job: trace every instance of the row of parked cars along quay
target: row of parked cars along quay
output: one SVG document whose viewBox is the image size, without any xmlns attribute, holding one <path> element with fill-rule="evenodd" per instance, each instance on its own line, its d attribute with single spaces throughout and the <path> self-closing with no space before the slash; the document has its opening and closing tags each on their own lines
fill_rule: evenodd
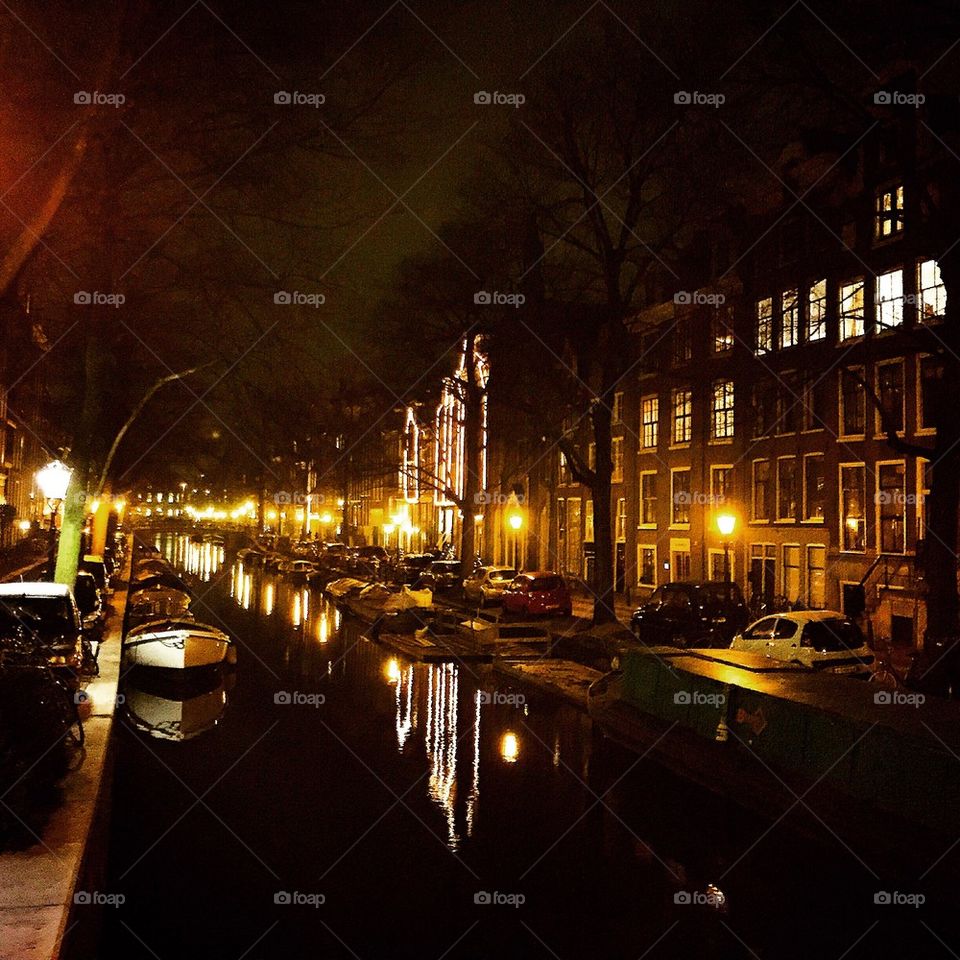
<svg viewBox="0 0 960 960">
<path fill-rule="evenodd" d="M 100 556 L 82 555 L 74 588 L 44 579 L 0 583 L 0 798 L 0 849 L 13 849 L 34 844 L 57 800 L 57 783 L 69 767 L 72 751 L 81 748 L 84 738 L 81 706 L 86 698 L 83 685 L 99 673 L 98 658 L 112 588 L 111 579 L 123 564 L 125 543 L 121 535 Z M 44 567 L 38 576 L 49 577 L 50 571 Z"/>
<path fill-rule="evenodd" d="M 753 652 L 778 661 L 790 662 L 814 670 L 871 678 L 876 660 L 858 624 L 840 612 L 827 610 L 756 611 L 753 617 L 736 583 L 714 582 L 679 582 L 663 585 L 633 611 L 630 627 L 637 640 L 649 646 L 665 645 L 683 648 L 728 648 Z M 472 575 L 463 579 L 459 560 L 441 552 L 393 555 L 380 546 L 350 547 L 343 543 L 299 542 L 279 549 L 275 539 L 267 537 L 239 553 L 246 566 L 260 566 L 322 586 L 344 576 L 420 592 L 430 590 L 435 604 L 473 608 L 500 607 L 503 615 L 511 617 L 570 617 L 573 613 L 573 596 L 578 592 L 590 595 L 582 583 L 554 571 L 519 571 L 510 566 L 475 563 Z"/>
</svg>

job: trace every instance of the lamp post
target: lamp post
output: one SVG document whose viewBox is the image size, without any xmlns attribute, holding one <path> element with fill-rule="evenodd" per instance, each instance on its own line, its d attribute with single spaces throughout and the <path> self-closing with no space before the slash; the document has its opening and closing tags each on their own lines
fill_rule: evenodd
<svg viewBox="0 0 960 960">
<path fill-rule="evenodd" d="M 523 522 L 523 517 L 519 510 L 510 514 L 508 518 L 508 523 L 513 531 L 513 568 L 518 571 L 519 549 L 519 537 Z"/>
<path fill-rule="evenodd" d="M 56 537 L 56 513 L 66 496 L 72 470 L 58 459 L 49 463 L 38 471 L 35 478 L 38 486 L 47 503 L 50 513 L 49 536 L 50 543 L 49 554 L 50 572 L 52 577 L 55 559 Z"/>
<path fill-rule="evenodd" d="M 731 579 L 730 560 L 730 539 L 734 532 L 736 525 L 736 516 L 731 513 L 722 513 L 717 516 L 716 521 L 718 530 L 723 538 L 724 560 L 724 582 L 729 583 Z"/>
</svg>

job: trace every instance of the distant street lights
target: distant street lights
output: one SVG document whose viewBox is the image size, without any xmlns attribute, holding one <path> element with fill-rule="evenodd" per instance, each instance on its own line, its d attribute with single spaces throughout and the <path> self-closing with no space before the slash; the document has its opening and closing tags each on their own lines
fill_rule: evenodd
<svg viewBox="0 0 960 960">
<path fill-rule="evenodd" d="M 724 582 L 729 583 L 731 579 L 730 558 L 730 540 L 736 528 L 736 516 L 732 513 L 721 513 L 716 518 L 717 527 L 723 539 L 724 559 Z"/>
<path fill-rule="evenodd" d="M 35 478 L 38 486 L 47 503 L 50 513 L 49 536 L 50 543 L 49 550 L 49 559 L 52 566 L 55 559 L 56 531 L 56 514 L 66 495 L 72 472 L 62 461 L 54 460 L 36 472 Z"/>
<path fill-rule="evenodd" d="M 519 545 L 520 531 L 523 525 L 523 516 L 518 508 L 508 515 L 507 520 L 508 524 L 513 532 L 513 560 L 512 565 L 515 570 L 519 570 Z"/>
</svg>

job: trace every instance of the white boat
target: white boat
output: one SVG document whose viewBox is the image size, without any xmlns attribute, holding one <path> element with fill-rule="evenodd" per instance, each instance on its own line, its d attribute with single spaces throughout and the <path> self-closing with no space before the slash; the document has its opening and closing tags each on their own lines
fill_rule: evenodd
<svg viewBox="0 0 960 960">
<path fill-rule="evenodd" d="M 210 666 L 224 662 L 233 652 L 230 638 L 217 628 L 188 619 L 165 619 L 145 623 L 130 630 L 124 641 L 124 654 L 129 664 L 147 667 L 173 669 L 185 669 Z"/>
<path fill-rule="evenodd" d="M 305 576 L 314 571 L 316 568 L 315 564 L 311 561 L 303 559 L 288 559 L 281 562 L 279 568 L 279 573 L 290 576 Z"/>
<path fill-rule="evenodd" d="M 137 590 L 129 595 L 128 618 L 141 624 L 148 621 L 155 621 L 163 619 L 184 619 L 192 617 L 189 611 L 191 600 L 189 595 L 181 591 L 159 585 Z"/>
</svg>

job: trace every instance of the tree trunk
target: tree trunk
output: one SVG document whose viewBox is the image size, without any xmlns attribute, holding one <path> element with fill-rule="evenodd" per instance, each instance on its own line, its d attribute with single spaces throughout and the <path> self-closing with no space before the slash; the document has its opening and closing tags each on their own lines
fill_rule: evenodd
<svg viewBox="0 0 960 960">
<path fill-rule="evenodd" d="M 599 625 L 616 622 L 613 558 L 613 537 L 611 507 L 612 456 L 611 449 L 611 411 L 607 401 L 594 402 L 591 415 L 596 453 L 596 463 L 591 490 L 593 501 L 595 565 L 595 595 L 593 625 Z"/>
</svg>

